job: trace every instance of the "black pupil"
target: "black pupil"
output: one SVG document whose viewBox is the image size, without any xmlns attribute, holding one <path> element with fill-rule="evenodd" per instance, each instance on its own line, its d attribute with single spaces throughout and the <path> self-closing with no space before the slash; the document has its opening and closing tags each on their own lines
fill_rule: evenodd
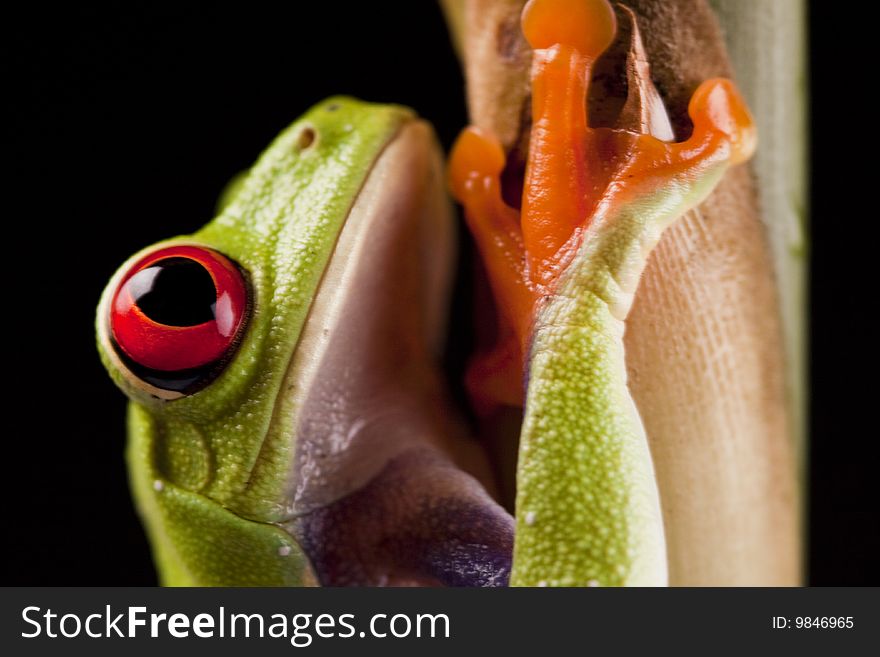
<svg viewBox="0 0 880 657">
<path fill-rule="evenodd" d="M 216 290 L 212 278 L 203 265 L 188 258 L 174 257 L 161 260 L 138 272 L 128 282 L 134 301 L 147 317 L 158 323 L 168 326 L 193 326 L 214 320 L 214 311 L 216 300 Z"/>
</svg>

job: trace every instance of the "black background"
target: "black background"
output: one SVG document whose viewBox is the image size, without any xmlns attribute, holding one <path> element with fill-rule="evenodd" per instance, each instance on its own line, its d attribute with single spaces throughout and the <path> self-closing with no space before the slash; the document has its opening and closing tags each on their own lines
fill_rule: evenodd
<svg viewBox="0 0 880 657">
<path fill-rule="evenodd" d="M 4 154 L 11 171 L 4 192 L 4 369 L 6 377 L 4 448 L 3 584 L 139 585 L 155 583 L 145 538 L 132 509 L 123 467 L 124 401 L 100 365 L 93 343 L 93 311 L 107 278 L 130 253 L 161 238 L 191 232 L 211 218 L 216 197 L 229 177 L 248 166 L 275 134 L 314 102 L 336 93 L 410 105 L 434 124 L 445 147 L 466 122 L 461 77 L 438 9 L 432 2 L 298 3 L 279 5 L 244 3 L 235 8 L 123 3 L 106 7 L 35 8 L 4 19 L 5 102 L 12 113 Z M 859 60 L 862 42 L 851 33 L 852 16 L 817 7 L 812 14 L 813 33 L 812 338 L 809 582 L 816 584 L 880 584 L 880 522 L 874 490 L 878 477 L 875 333 L 877 243 L 875 166 L 854 158 L 858 151 L 872 155 L 875 122 L 863 88 L 866 72 Z"/>
</svg>

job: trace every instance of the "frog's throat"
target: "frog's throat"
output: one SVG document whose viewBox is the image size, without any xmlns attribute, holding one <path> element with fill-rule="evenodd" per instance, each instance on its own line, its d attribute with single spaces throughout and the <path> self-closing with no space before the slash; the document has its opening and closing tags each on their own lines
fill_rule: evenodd
<svg viewBox="0 0 880 657">
<path fill-rule="evenodd" d="M 434 361 L 442 349 L 455 235 L 443 198 L 431 188 L 435 154 L 425 146 L 433 143 L 432 130 L 422 121 L 408 122 L 381 152 L 348 214 L 317 289 L 280 388 L 273 423 L 294 435 L 294 450 L 285 488 L 281 522 L 333 502 L 367 483 L 400 448 L 395 435 L 367 446 L 357 439 L 379 416 L 405 408 L 395 375 L 404 375 L 411 364 Z M 407 304 L 412 312 L 401 312 L 399 304 Z M 388 194 L 389 184 L 393 184 L 396 192 Z"/>
<path fill-rule="evenodd" d="M 279 523 L 303 545 L 321 582 L 334 585 L 391 583 L 496 585 L 508 582 L 513 536 L 513 519 L 487 493 L 488 468 L 447 399 L 437 368 L 443 345 L 455 242 L 454 219 L 443 188 L 442 163 L 429 126 L 415 121 L 405 125 L 379 157 L 348 215 L 323 277 L 281 388 L 277 418 L 292 429 L 296 443 L 284 493 L 284 506 Z M 450 522 L 450 518 L 466 515 L 475 521 L 472 525 Z M 459 569 L 467 554 L 469 568 Z"/>
</svg>

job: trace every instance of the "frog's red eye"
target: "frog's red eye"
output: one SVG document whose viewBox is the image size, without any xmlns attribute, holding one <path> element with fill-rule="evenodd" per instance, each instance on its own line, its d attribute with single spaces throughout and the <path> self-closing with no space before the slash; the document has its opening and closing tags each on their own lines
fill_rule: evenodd
<svg viewBox="0 0 880 657">
<path fill-rule="evenodd" d="M 110 332 L 115 348 L 132 373 L 151 385 L 167 390 L 193 392 L 207 384 L 228 360 L 235 348 L 247 318 L 249 306 L 248 286 L 241 271 L 232 261 L 215 251 L 200 246 L 178 245 L 156 250 L 135 263 L 121 280 L 112 300 L 110 310 Z"/>
</svg>

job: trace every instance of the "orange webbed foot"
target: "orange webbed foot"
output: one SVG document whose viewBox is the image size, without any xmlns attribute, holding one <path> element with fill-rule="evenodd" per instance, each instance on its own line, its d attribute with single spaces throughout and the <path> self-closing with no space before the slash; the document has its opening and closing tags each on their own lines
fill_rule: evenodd
<svg viewBox="0 0 880 657">
<path fill-rule="evenodd" d="M 604 230 L 604 225 L 592 228 L 598 216 L 611 216 L 625 204 L 669 188 L 694 189 L 694 199 L 700 196 L 706 171 L 746 160 L 755 148 L 755 126 L 742 99 L 731 81 L 716 78 L 699 85 L 688 106 L 694 129 L 688 140 L 676 144 L 661 98 L 653 86 L 635 14 L 621 5 L 621 15 L 632 24 L 627 71 L 628 95 L 615 128 L 589 126 L 586 102 L 594 62 L 614 41 L 618 27 L 615 12 L 607 0 L 529 0 L 522 13 L 522 30 L 534 52 L 531 72 L 532 122 L 520 212 L 502 201 L 500 178 L 506 159 L 498 140 L 474 127 L 464 130 L 450 155 L 450 181 L 454 196 L 465 206 L 465 216 L 483 258 L 501 316 L 502 336 L 515 332 L 522 358 L 527 353 L 534 321 L 542 300 L 550 295 L 592 230 Z M 497 379 L 510 355 L 509 347 L 503 345 L 482 359 L 484 370 Z"/>
</svg>

